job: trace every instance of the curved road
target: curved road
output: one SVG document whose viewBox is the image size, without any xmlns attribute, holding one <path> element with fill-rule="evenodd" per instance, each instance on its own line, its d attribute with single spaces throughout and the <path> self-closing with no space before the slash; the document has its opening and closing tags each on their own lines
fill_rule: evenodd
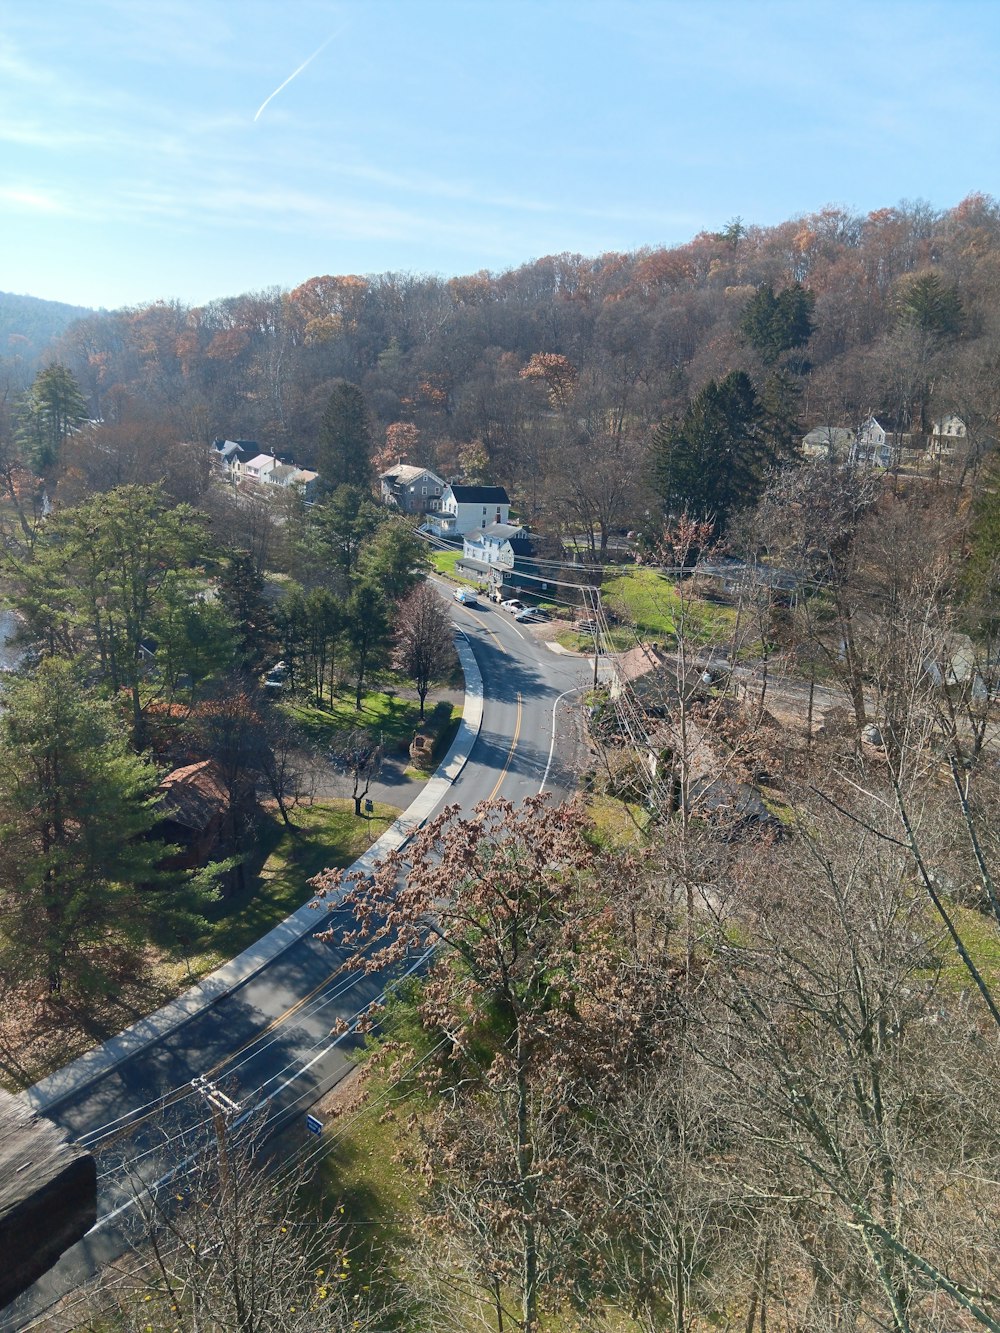
<svg viewBox="0 0 1000 1333">
<path fill-rule="evenodd" d="M 57 1300 L 78 1288 L 142 1234 L 134 1200 L 138 1183 L 161 1186 L 182 1179 L 184 1166 L 196 1157 L 222 1115 L 232 1124 L 248 1119 L 269 1134 L 299 1118 L 349 1071 L 350 1037 L 330 1037 L 338 1018 L 349 1023 L 380 994 L 386 979 L 345 970 L 343 950 L 316 937 L 332 923 L 330 915 L 317 915 L 316 929 L 288 948 L 255 976 L 173 1032 L 47 1110 L 45 1114 L 94 1151 L 98 1166 L 98 1224 L 27 1293 L 0 1315 L 0 1330 L 20 1329 Z M 470 609 L 452 602 L 453 621 L 467 636 L 484 679 L 483 723 L 469 760 L 445 798 L 468 813 L 481 800 L 500 795 L 516 803 L 544 788 L 557 800 L 573 791 L 578 764 L 578 713 L 573 702 L 592 677 L 589 663 L 554 653 L 500 609 L 487 603 Z"/>
</svg>

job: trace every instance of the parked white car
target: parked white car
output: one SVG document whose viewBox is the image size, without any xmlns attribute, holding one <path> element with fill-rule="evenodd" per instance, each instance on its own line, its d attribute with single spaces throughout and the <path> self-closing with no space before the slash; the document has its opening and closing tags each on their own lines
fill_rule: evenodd
<svg viewBox="0 0 1000 1333">
<path fill-rule="evenodd" d="M 501 608 L 512 614 L 515 614 L 526 609 L 524 603 L 517 599 L 510 599 L 501 603 Z"/>
</svg>

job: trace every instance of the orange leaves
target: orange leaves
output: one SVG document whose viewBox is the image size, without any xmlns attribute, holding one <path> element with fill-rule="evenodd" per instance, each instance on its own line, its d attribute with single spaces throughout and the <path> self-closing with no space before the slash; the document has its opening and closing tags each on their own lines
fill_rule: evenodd
<svg viewBox="0 0 1000 1333">
<path fill-rule="evenodd" d="M 309 279 L 291 292 L 288 298 L 288 306 L 300 322 L 304 339 L 308 343 L 326 341 L 356 329 L 363 305 L 369 290 L 369 282 L 356 275 L 324 275 Z"/>
<path fill-rule="evenodd" d="M 244 329 L 227 329 L 218 331 L 214 334 L 205 351 L 205 355 L 211 359 L 230 362 L 236 360 L 239 356 L 249 345 L 250 340 L 249 335 Z"/>
<path fill-rule="evenodd" d="M 561 354 L 540 352 L 533 355 L 519 374 L 522 379 L 537 379 L 545 382 L 552 405 L 558 409 L 564 409 L 572 399 L 578 376 L 577 370 L 569 360 Z"/>
</svg>

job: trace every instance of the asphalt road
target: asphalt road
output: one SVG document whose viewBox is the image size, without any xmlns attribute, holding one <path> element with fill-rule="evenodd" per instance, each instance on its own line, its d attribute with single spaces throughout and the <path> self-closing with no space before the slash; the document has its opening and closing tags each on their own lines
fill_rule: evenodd
<svg viewBox="0 0 1000 1333">
<path fill-rule="evenodd" d="M 353 1036 L 332 1037 L 338 1019 L 350 1024 L 381 993 L 387 980 L 346 969 L 343 950 L 316 937 L 331 926 L 331 914 L 317 911 L 316 931 L 301 939 L 250 980 L 180 1028 L 50 1109 L 47 1115 L 95 1153 L 98 1165 L 98 1224 L 19 1300 L 0 1315 L 0 1330 L 20 1329 L 128 1249 L 141 1233 L 141 1218 L 133 1201 L 141 1184 L 182 1190 L 185 1170 L 214 1132 L 221 1114 L 231 1126 L 244 1125 L 265 1136 L 297 1120 L 347 1072 Z M 555 654 L 501 609 L 486 603 L 469 609 L 453 603 L 452 618 L 469 638 L 484 680 L 484 710 L 481 730 L 469 761 L 445 798 L 469 813 L 478 802 L 500 794 L 516 803 L 544 788 L 557 800 L 573 791 L 579 758 L 579 711 L 573 704 L 590 680 L 592 668 L 585 660 Z"/>
</svg>

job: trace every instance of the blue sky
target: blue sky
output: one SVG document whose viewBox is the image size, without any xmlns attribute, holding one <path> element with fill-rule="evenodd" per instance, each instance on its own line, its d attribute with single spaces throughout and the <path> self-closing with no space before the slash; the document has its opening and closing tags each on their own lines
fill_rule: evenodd
<svg viewBox="0 0 1000 1333">
<path fill-rule="evenodd" d="M 238 0 L 0 0 L 0 289 L 106 308 L 171 297 L 194 304 L 327 273 L 434 272 L 446 275 L 507 267 L 563 250 L 587 254 L 682 242 L 733 217 L 768 225 L 833 203 L 864 211 L 918 197 L 947 208 L 975 189 L 1000 194 L 1000 1 L 921 3 L 727 0 Z"/>
</svg>

